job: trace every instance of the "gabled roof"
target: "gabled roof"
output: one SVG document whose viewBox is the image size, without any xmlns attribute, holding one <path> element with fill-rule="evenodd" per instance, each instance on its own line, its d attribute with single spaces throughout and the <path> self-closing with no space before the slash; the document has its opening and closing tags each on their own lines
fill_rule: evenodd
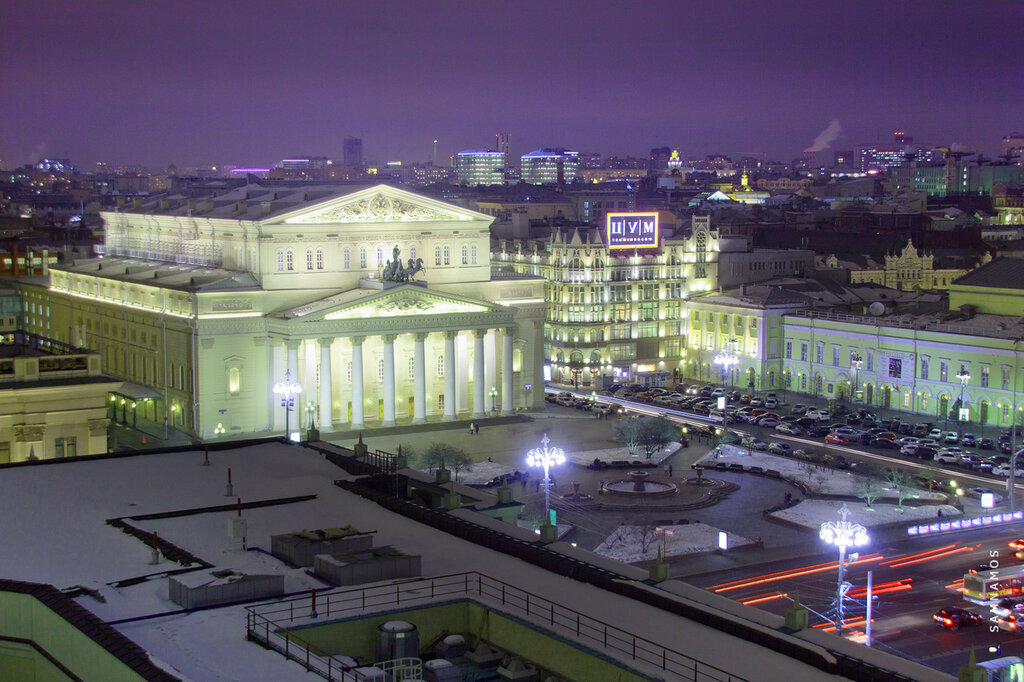
<svg viewBox="0 0 1024 682">
<path fill-rule="evenodd" d="M 1020 290 L 1024 288 L 1024 259 L 1001 257 L 986 264 L 953 281 L 952 285 Z"/>
<path fill-rule="evenodd" d="M 269 220 L 262 220 L 262 224 L 385 223 L 436 222 L 494 221 L 490 216 L 401 189 L 381 184 L 354 192 L 300 205 L 291 210 L 279 213 Z"/>
<path fill-rule="evenodd" d="M 402 284 L 382 290 L 360 288 L 346 291 L 311 303 L 279 311 L 277 315 L 288 319 L 317 320 L 349 320 L 388 317 L 458 314 L 463 313 L 475 314 L 510 311 L 506 307 L 485 301 L 455 294 L 433 290 L 414 284 Z"/>
</svg>

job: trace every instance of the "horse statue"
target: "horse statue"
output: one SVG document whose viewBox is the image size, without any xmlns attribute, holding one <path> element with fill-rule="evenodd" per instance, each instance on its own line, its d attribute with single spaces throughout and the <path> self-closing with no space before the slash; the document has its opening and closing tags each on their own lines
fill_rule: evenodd
<svg viewBox="0 0 1024 682">
<path fill-rule="evenodd" d="M 419 272 L 423 271 L 423 259 L 421 258 L 414 259 L 410 258 L 408 261 L 408 267 L 405 268 L 401 268 L 399 275 L 400 279 L 399 281 L 412 281 L 415 274 Z"/>
<path fill-rule="evenodd" d="M 414 275 L 423 270 L 423 258 L 412 259 L 408 259 L 408 266 L 404 267 L 399 257 L 400 251 L 399 247 L 396 245 L 393 252 L 394 260 L 388 260 L 382 271 L 381 280 L 388 282 L 405 282 L 412 281 Z"/>
</svg>

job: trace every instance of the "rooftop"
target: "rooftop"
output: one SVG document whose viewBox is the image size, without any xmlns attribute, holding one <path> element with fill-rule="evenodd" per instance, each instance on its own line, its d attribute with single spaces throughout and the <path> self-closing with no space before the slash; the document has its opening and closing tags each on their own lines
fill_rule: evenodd
<svg viewBox="0 0 1024 682">
<path fill-rule="evenodd" d="M 954 281 L 953 285 L 991 288 L 1024 290 L 1024 259 L 1001 257 L 970 272 Z"/>
</svg>

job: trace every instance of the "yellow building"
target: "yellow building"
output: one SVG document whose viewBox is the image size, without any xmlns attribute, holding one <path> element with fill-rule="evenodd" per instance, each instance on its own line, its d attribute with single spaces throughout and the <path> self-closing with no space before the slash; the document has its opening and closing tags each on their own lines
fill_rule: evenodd
<svg viewBox="0 0 1024 682">
<path fill-rule="evenodd" d="M 16 332 L 0 335 L 0 463 L 101 454 L 107 452 L 107 428 L 111 409 L 108 394 L 121 388 L 123 382 L 100 373 L 100 355 L 39 336 Z"/>
<path fill-rule="evenodd" d="M 388 186 L 359 188 L 247 186 L 216 195 L 158 197 L 103 216 L 106 223 L 105 256 L 52 269 L 46 284 L 24 284 L 25 301 L 48 312 L 27 320 L 30 331 L 45 325 L 55 337 L 100 353 L 105 371 L 138 387 L 127 395 L 136 409 L 119 417 L 149 427 L 170 426 L 200 437 L 291 431 L 316 424 L 323 431 L 361 429 L 367 426 L 500 414 L 542 406 L 543 280 L 526 278 L 511 282 L 491 279 L 488 216 Z M 284 382 L 300 390 L 288 410 L 273 389 Z"/>
<path fill-rule="evenodd" d="M 910 240 L 900 253 L 886 254 L 883 267 L 858 270 L 852 270 L 850 274 L 852 284 L 869 283 L 879 284 L 889 288 L 908 291 L 917 290 L 925 290 L 948 289 L 952 281 L 968 273 L 969 269 L 955 268 L 946 268 L 934 269 L 934 255 L 921 253 Z M 839 267 L 838 259 L 833 255 L 826 260 L 827 267 Z M 987 263 L 991 258 L 986 254 L 981 263 Z"/>
</svg>

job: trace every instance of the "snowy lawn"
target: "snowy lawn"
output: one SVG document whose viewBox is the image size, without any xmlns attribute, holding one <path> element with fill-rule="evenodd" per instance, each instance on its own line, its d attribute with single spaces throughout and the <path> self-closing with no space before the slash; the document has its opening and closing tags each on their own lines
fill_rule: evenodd
<svg viewBox="0 0 1024 682">
<path fill-rule="evenodd" d="M 938 511 L 942 511 L 942 519 L 958 518 L 962 514 L 956 507 L 944 504 L 919 507 L 904 507 L 900 509 L 897 505 L 874 503 L 870 509 L 862 503 L 845 502 L 851 513 L 847 519 L 852 523 L 857 523 L 869 528 L 892 523 L 918 521 L 933 521 L 937 519 Z M 824 521 L 837 521 L 841 518 L 838 513 L 844 502 L 835 500 L 805 500 L 792 507 L 773 513 L 772 517 L 791 522 L 816 531 Z"/>
<path fill-rule="evenodd" d="M 754 466 L 779 471 L 783 478 L 795 480 L 805 485 L 811 494 L 843 495 L 858 496 L 858 487 L 868 478 L 851 472 L 816 465 L 800 460 L 737 447 L 730 445 L 720 445 L 716 456 L 714 451 L 697 461 L 710 469 L 716 462 L 737 463 L 747 467 Z M 944 493 L 915 488 L 909 488 L 905 499 L 919 499 L 937 503 L 945 501 L 946 497 Z M 897 494 L 886 481 L 880 479 L 878 487 L 878 498 L 897 499 Z"/>
<path fill-rule="evenodd" d="M 637 450 L 637 456 L 631 457 L 627 447 L 620 447 L 578 452 L 573 451 L 566 454 L 567 460 L 572 463 L 582 466 L 590 466 L 596 458 L 606 462 L 621 460 L 629 460 L 641 463 L 650 463 L 659 464 L 676 452 L 682 445 L 678 442 L 672 441 L 663 450 L 654 453 L 649 460 L 642 448 Z"/>
<path fill-rule="evenodd" d="M 486 483 L 494 478 L 506 474 L 512 474 L 515 468 L 507 465 L 484 460 L 486 461 L 475 462 L 457 472 L 453 471 L 452 476 L 459 483 L 474 485 L 478 485 Z M 435 469 L 420 469 L 420 471 L 433 475 Z"/>
<path fill-rule="evenodd" d="M 717 550 L 720 529 L 701 523 L 693 524 L 663 526 L 621 525 L 593 551 L 598 554 L 627 563 L 636 563 L 654 560 L 663 545 L 663 538 L 658 531 L 663 527 L 671 533 L 664 539 L 666 559 Z M 727 533 L 728 548 L 752 544 L 753 540 L 731 533 Z"/>
</svg>

